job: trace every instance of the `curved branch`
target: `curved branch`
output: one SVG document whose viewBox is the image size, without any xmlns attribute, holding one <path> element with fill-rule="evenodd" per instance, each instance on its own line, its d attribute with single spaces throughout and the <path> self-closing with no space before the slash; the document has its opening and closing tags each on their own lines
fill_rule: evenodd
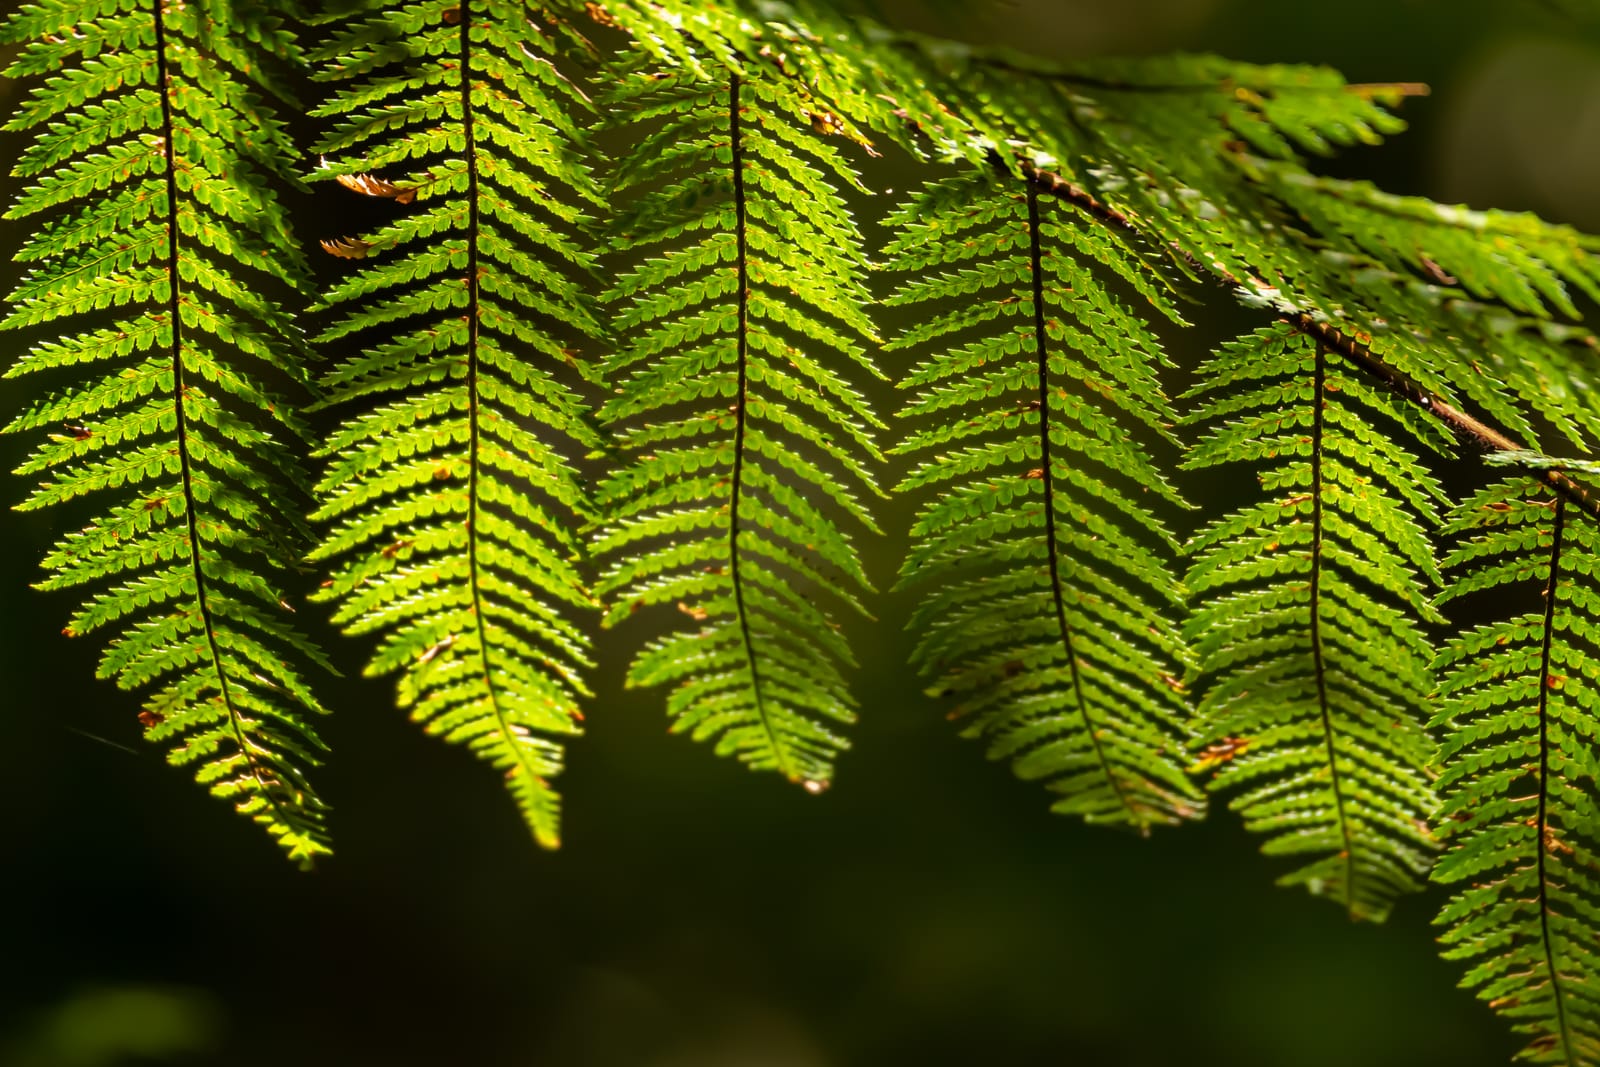
<svg viewBox="0 0 1600 1067">
<path fill-rule="evenodd" d="M 1294 312 L 1285 316 L 1295 329 L 1342 355 L 1397 396 L 1432 415 L 1462 441 L 1484 452 L 1527 451 L 1525 447 L 1494 427 L 1465 412 L 1373 353 L 1367 345 L 1308 312 Z M 1106 227 L 1142 237 L 1143 233 L 1126 214 L 1106 205 L 1079 186 L 1023 160 L 1019 171 L 1031 188 L 1066 201 Z M 1600 496 L 1557 468 L 1531 472 L 1579 508 L 1600 520 Z M 1230 272 L 1207 268 L 1175 245 L 1172 250 L 1195 274 L 1232 289 L 1245 284 Z"/>
</svg>

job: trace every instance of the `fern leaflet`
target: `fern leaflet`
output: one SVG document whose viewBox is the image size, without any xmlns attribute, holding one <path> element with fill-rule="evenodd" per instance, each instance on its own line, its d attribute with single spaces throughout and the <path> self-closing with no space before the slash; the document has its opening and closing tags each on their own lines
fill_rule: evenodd
<svg viewBox="0 0 1600 1067">
<path fill-rule="evenodd" d="M 1309 864 L 1279 880 L 1337 900 L 1353 918 L 1382 920 L 1396 894 L 1415 889 L 1433 859 L 1427 823 L 1434 803 L 1425 768 L 1430 747 L 1422 723 L 1432 685 L 1423 623 L 1439 621 L 1419 583 L 1439 580 L 1431 545 L 1417 517 L 1434 524 L 1439 488 L 1413 455 L 1368 421 L 1373 414 L 1429 434 L 1429 427 L 1345 370 L 1337 356 L 1282 323 L 1227 345 L 1201 369 L 1202 383 L 1191 392 L 1209 399 L 1186 419 L 1207 429 L 1184 463 L 1195 469 L 1246 461 L 1276 460 L 1260 479 L 1270 498 L 1212 523 L 1189 543 L 1194 558 L 1186 584 L 1203 600 L 1190 619 L 1204 685 L 1199 707 L 1200 769 L 1213 768 L 1212 788 L 1241 790 L 1231 803 L 1253 831 L 1272 835 L 1263 850 L 1270 854 L 1313 855 Z"/>
<path fill-rule="evenodd" d="M 20 508 L 31 509 L 91 497 L 113 500 L 47 555 L 44 590 L 90 585 L 95 589 L 64 631 L 73 636 L 119 623 L 98 668 L 125 688 L 155 688 L 140 716 L 148 740 L 175 742 L 169 758 L 257 823 L 303 865 L 328 849 L 324 807 L 304 777 L 323 749 L 310 720 L 322 710 L 294 663 L 326 661 L 288 620 L 284 594 L 308 532 L 296 512 L 306 490 L 295 454 L 305 431 L 271 383 L 303 380 L 302 353 L 292 321 L 264 291 L 299 289 L 306 271 L 271 182 L 285 176 L 294 151 L 263 92 L 278 93 L 271 72 L 299 60 L 280 18 L 210 0 L 171 6 L 158 0 L 61 1 L 24 6 L 10 17 L 3 39 L 23 46 L 8 76 L 47 75 L 6 129 L 37 131 L 14 172 L 32 179 L 6 217 L 44 219 L 17 257 L 34 265 L 10 296 L 13 309 L 0 328 L 57 327 L 65 336 L 35 344 L 8 374 L 47 373 L 70 384 L 12 419 L 8 432 L 60 427 L 18 470 L 45 478 Z"/>
<path fill-rule="evenodd" d="M 977 170 L 930 185 L 896 215 L 891 267 L 918 274 L 889 303 L 955 305 L 895 341 L 890 348 L 939 347 L 899 384 L 921 390 L 902 415 L 934 423 L 911 434 L 897 450 L 925 457 L 899 488 L 948 487 L 921 510 L 912 533 L 919 541 L 902 567 L 902 582 L 927 588 L 911 624 L 922 633 L 914 658 L 923 673 L 940 679 L 932 692 L 961 697 L 957 715 L 971 717 L 968 736 L 988 738 L 993 757 L 1011 757 L 1020 776 L 1044 779 L 1060 797 L 1054 810 L 1146 830 L 1201 815 L 1205 805 L 1183 767 L 1190 709 L 1175 675 L 1189 666 L 1189 653 L 1171 617 L 1183 604 L 1171 561 L 1178 545 L 1142 498 L 1147 492 L 1176 507 L 1184 503 L 1152 459 L 1140 435 L 1171 439 L 1172 412 L 1153 371 L 1165 358 L 1149 327 L 1109 294 L 1083 261 L 1109 263 L 1173 319 L 1177 315 L 1144 273 L 1133 252 L 1068 208 L 1042 204 L 1035 183 L 1001 183 Z"/>
<path fill-rule="evenodd" d="M 600 443 L 565 369 L 574 359 L 565 342 L 599 333 L 585 290 L 592 258 L 577 236 L 583 203 L 599 203 L 584 156 L 586 137 L 570 116 L 587 100 L 550 62 L 554 30 L 516 0 L 424 0 L 343 26 L 321 50 L 327 78 L 344 84 L 316 114 L 338 118 L 320 150 L 347 156 L 323 171 L 357 193 L 417 207 L 374 233 L 327 246 L 341 257 L 372 261 L 325 296 L 341 314 L 319 340 L 356 348 L 325 378 L 331 404 L 367 403 L 326 442 L 318 519 L 336 523 L 312 557 L 338 562 L 322 596 L 338 604 L 334 618 L 350 633 L 383 634 L 367 674 L 400 673 L 399 702 L 431 733 L 465 745 L 500 770 L 533 835 L 547 847 L 558 843 L 558 798 L 548 780 L 562 768 L 561 738 L 577 732 L 590 639 L 567 615 L 592 607 L 577 565 L 582 545 L 572 530 L 588 518 L 587 498 L 567 456 Z M 376 172 L 407 167 L 391 180 Z"/>
<path fill-rule="evenodd" d="M 1452 637 L 1438 653 L 1441 704 L 1433 725 L 1442 731 L 1439 834 L 1449 846 L 1433 873 L 1434 880 L 1458 887 L 1438 917 L 1447 958 L 1474 961 L 1463 982 L 1532 1039 L 1523 1056 L 1536 1063 L 1600 1064 L 1600 959 L 1597 955 L 1600 836 L 1596 834 L 1599 724 L 1593 695 L 1600 686 L 1600 612 L 1590 587 L 1600 565 L 1600 541 L 1591 522 L 1536 481 L 1521 476 L 1483 489 L 1463 505 L 1446 531 L 1470 535 L 1445 561 L 1455 580 L 1439 599 L 1542 590 L 1539 609 L 1483 625 Z"/>
<path fill-rule="evenodd" d="M 732 74 L 719 83 L 684 73 L 628 73 L 614 105 L 626 116 L 661 120 L 618 162 L 617 185 L 638 193 L 619 218 L 617 248 L 648 257 L 626 269 L 608 294 L 622 342 L 604 369 L 618 392 L 601 410 L 623 459 L 598 490 L 607 519 L 594 548 L 610 561 L 596 588 L 615 601 L 605 621 L 612 624 L 644 605 L 673 604 L 702 626 L 653 641 L 633 660 L 629 685 L 677 684 L 667 703 L 676 730 L 717 739 L 717 750 L 820 791 L 844 742 L 831 724 L 852 721 L 855 707 L 839 668 L 854 661 L 831 613 L 811 599 L 813 589 L 864 613 L 855 595 L 869 585 L 840 517 L 877 530 L 855 490 L 877 491 L 866 463 L 879 457 L 868 428 L 882 425 L 837 367 L 849 363 L 875 374 L 861 342 L 877 340 L 867 316 L 862 239 L 834 186 L 860 186 L 838 150 L 802 127 L 812 102 L 786 79 Z"/>
</svg>

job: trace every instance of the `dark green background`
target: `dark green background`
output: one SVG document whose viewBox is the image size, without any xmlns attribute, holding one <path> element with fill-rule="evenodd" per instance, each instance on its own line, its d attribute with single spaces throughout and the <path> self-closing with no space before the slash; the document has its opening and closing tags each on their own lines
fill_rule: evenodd
<svg viewBox="0 0 1600 1067">
<path fill-rule="evenodd" d="M 392 706 L 389 683 L 346 679 L 325 687 L 336 759 L 318 778 L 336 808 L 339 855 L 310 876 L 294 872 L 264 839 L 139 740 L 136 699 L 92 678 L 96 647 L 56 636 L 71 599 L 28 590 L 57 519 L 0 512 L 0 1064 L 168 1062 L 159 1049 L 191 1047 L 171 1062 L 230 1064 L 840 1067 L 908 1063 L 1424 1067 L 1504 1064 L 1517 1044 L 1485 1009 L 1453 987 L 1459 969 L 1436 958 L 1429 922 L 1441 895 L 1405 899 L 1386 927 L 1349 926 L 1336 908 L 1271 886 L 1283 865 L 1261 858 L 1225 809 L 1204 825 L 1143 840 L 1048 816 L 1044 796 L 962 741 L 903 668 L 905 597 L 880 597 L 878 622 L 856 625 L 863 717 L 833 790 L 815 799 L 666 734 L 659 693 L 623 693 L 619 679 L 643 625 L 603 639 L 589 734 L 571 747 L 564 850 L 535 851 L 492 771 L 416 732 Z M 889 4 L 898 17 L 932 31 L 1074 55 L 1184 48 L 1248 59 L 1331 62 L 1358 80 L 1427 80 L 1437 92 L 1406 107 L 1415 129 L 1390 147 L 1353 153 L 1326 166 L 1403 191 L 1517 208 L 1600 229 L 1600 49 L 1591 26 L 1530 2 L 1123 0 L 1116 3 L 941 5 L 932 14 Z M 867 546 L 873 575 L 889 585 L 910 510 L 901 502 L 884 511 L 889 536 Z M 1190 366 L 1209 339 L 1250 320 L 1229 308 L 1195 311 L 1201 325 L 1172 348 Z M 869 181 L 904 188 L 917 174 L 893 161 Z M 19 383 L 2 382 L 0 414 L 23 402 Z M 26 442 L 6 439 L 0 457 L 13 466 Z M 326 226 L 327 202 L 308 211 L 309 227 Z M 12 479 L 0 498 L 14 503 L 26 487 Z"/>
</svg>

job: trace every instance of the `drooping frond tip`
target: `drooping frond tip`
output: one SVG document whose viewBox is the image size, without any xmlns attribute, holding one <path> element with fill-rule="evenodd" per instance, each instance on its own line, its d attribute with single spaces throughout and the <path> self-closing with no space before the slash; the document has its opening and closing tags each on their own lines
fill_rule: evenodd
<svg viewBox="0 0 1600 1067">
<path fill-rule="evenodd" d="M 267 830 L 293 859 L 305 863 L 328 849 L 323 806 L 304 776 L 323 748 L 311 724 L 320 707 L 300 675 L 300 664 L 325 661 L 295 628 L 286 598 L 304 546 L 303 483 L 297 456 L 304 430 L 276 389 L 303 380 L 299 334 L 278 301 L 295 296 L 305 268 L 270 180 L 295 154 L 262 91 L 277 92 L 272 73 L 295 56 L 279 18 L 205 0 L 175 6 L 150 0 L 114 0 L 110 3 L 27 5 L 12 13 L 3 37 L 22 46 L 10 77 L 46 75 L 6 128 L 35 131 L 15 170 L 29 180 L 6 217 L 44 219 L 17 255 L 31 270 L 10 294 L 11 311 L 0 328 L 28 331 L 32 346 L 8 373 L 46 373 L 59 391 L 32 404 L 5 428 L 11 432 L 58 428 L 18 470 L 42 479 L 21 508 L 31 509 L 89 498 L 97 503 L 46 557 L 44 589 L 89 586 L 89 598 L 65 628 L 69 635 L 114 628 L 98 673 L 149 694 L 140 718 L 151 741 L 172 741 L 171 762 L 195 767 L 197 779 Z M 39 340 L 35 326 L 61 331 L 57 340 Z"/>
<path fill-rule="evenodd" d="M 856 707 L 839 668 L 855 660 L 825 600 L 859 611 L 868 580 L 842 521 L 877 529 L 858 492 L 876 492 L 869 463 L 879 457 L 869 431 L 880 424 L 841 369 L 873 370 L 864 345 L 877 339 L 867 315 L 862 241 L 837 189 L 858 182 L 839 150 L 802 125 L 808 102 L 786 79 L 633 73 L 610 102 L 620 115 L 653 119 L 616 167 L 617 188 L 638 191 L 617 218 L 614 247 L 637 258 L 608 292 L 620 345 L 604 368 L 617 393 L 600 411 L 612 429 L 619 462 L 598 489 L 606 520 L 593 545 L 606 564 L 597 589 L 613 602 L 608 624 L 648 605 L 670 604 L 699 625 L 652 642 L 634 659 L 629 685 L 675 684 L 667 703 L 674 729 L 717 740 L 717 750 L 820 791 L 832 775 L 832 758 L 845 744 L 835 725 L 853 721 Z"/>
<path fill-rule="evenodd" d="M 501 771 L 530 831 L 547 847 L 559 841 L 559 800 L 550 781 L 563 767 L 562 739 L 577 733 L 590 663 L 588 635 L 575 620 L 594 607 L 577 564 L 583 548 L 575 531 L 590 517 L 586 494 L 570 461 L 573 454 L 600 446 L 573 380 L 571 346 L 600 332 L 587 293 L 592 254 L 579 238 L 584 206 L 598 203 L 585 136 L 576 119 L 586 100 L 551 64 L 552 41 L 521 4 L 486 0 L 445 4 L 430 0 L 395 7 L 344 27 L 321 48 L 322 77 L 340 87 L 316 113 L 334 120 L 321 170 L 353 193 L 409 208 L 373 234 L 323 242 L 328 252 L 363 265 L 323 299 L 336 316 L 319 340 L 349 352 L 325 378 L 329 404 L 358 408 L 325 444 L 319 520 L 332 524 L 312 557 L 335 568 L 322 593 L 347 633 L 382 636 L 367 673 L 399 675 L 399 702 L 431 733 L 466 746 Z M 422 57 L 398 73 L 374 61 L 398 48 Z"/>
<path fill-rule="evenodd" d="M 1531 1039 L 1523 1058 L 1575 1067 L 1600 1063 L 1600 908 L 1600 834 L 1596 830 L 1600 807 L 1600 723 L 1595 697 L 1600 688 L 1600 608 L 1592 593 L 1592 576 L 1600 571 L 1600 540 L 1593 521 L 1532 477 L 1514 477 L 1481 490 L 1460 507 L 1448 530 L 1464 537 L 1446 560 L 1452 580 L 1441 600 L 1485 603 L 1497 618 L 1452 637 L 1439 651 L 1440 702 L 1433 726 L 1441 734 L 1438 832 L 1448 846 L 1432 876 L 1455 890 L 1438 917 L 1445 956 L 1472 964 L 1462 982 Z"/>
<path fill-rule="evenodd" d="M 1280 880 L 1334 899 L 1354 918 L 1381 920 L 1397 894 L 1416 889 L 1432 862 L 1433 842 L 1426 822 L 1435 804 L 1426 769 L 1430 749 L 1424 726 L 1432 684 L 1425 624 L 1441 621 L 1425 590 L 1440 580 L 1423 522 L 1435 525 L 1441 491 L 1413 454 L 1373 421 L 1376 417 L 1402 432 L 1411 416 L 1358 377 L 1336 356 L 1286 323 L 1227 344 L 1201 370 L 1200 405 L 1185 418 L 1205 431 L 1184 463 L 1193 469 L 1246 462 L 1257 466 L 1264 498 L 1207 526 L 1191 540 L 1188 587 L 1200 600 L 1188 625 L 1200 663 L 1199 767 L 1212 771 L 1212 789 L 1236 791 L 1231 803 L 1253 831 L 1269 835 L 1264 852 L 1308 857 L 1310 863 Z"/>
</svg>

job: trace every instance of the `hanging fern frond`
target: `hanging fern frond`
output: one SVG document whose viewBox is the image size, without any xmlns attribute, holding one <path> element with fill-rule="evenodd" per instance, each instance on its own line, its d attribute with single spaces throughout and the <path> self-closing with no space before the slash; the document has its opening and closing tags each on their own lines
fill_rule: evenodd
<svg viewBox="0 0 1600 1067">
<path fill-rule="evenodd" d="M 578 567 L 582 546 L 575 532 L 590 516 L 571 458 L 600 444 L 576 386 L 572 344 L 600 333 L 586 289 L 593 263 L 579 235 L 585 205 L 598 205 L 584 133 L 573 118 L 588 100 L 552 63 L 561 31 L 519 0 L 429 0 L 399 6 L 341 27 L 319 53 L 339 89 L 315 114 L 337 121 L 319 149 L 338 159 L 322 170 L 355 194 L 393 202 L 397 218 L 373 233 L 333 243 L 330 253 L 364 266 L 324 296 L 339 315 L 319 341 L 351 352 L 325 379 L 329 403 L 366 405 L 327 440 L 317 519 L 334 524 L 312 557 L 336 565 L 322 596 L 338 605 L 334 618 L 349 633 L 383 635 L 367 674 L 400 673 L 399 702 L 431 733 L 463 744 L 502 771 L 527 825 L 546 847 L 558 843 L 558 798 L 549 781 L 563 765 L 560 738 L 577 733 L 590 638 L 572 619 L 593 606 Z"/>
<path fill-rule="evenodd" d="M 1174 618 L 1184 603 L 1173 565 L 1178 545 L 1146 501 L 1185 506 L 1146 446 L 1154 438 L 1175 449 L 1173 414 L 1155 372 L 1167 360 L 1148 325 L 1112 296 L 1088 268 L 1094 261 L 1110 265 L 1175 322 L 1178 314 L 1147 276 L 1135 253 L 1059 202 L 1042 202 L 1036 185 L 974 171 L 932 184 L 895 215 L 890 267 L 917 275 L 888 301 L 899 306 L 937 301 L 946 307 L 888 347 L 933 352 L 898 384 L 921 390 L 902 415 L 933 424 L 913 432 L 897 451 L 924 457 L 899 489 L 945 488 L 919 512 L 901 581 L 927 590 L 911 622 L 920 637 L 914 660 L 925 675 L 939 679 L 931 692 L 961 697 L 955 717 L 971 718 L 967 735 L 989 740 L 991 756 L 1011 758 L 1019 776 L 1042 780 L 1060 796 L 1053 810 L 1145 830 L 1202 815 L 1205 803 L 1185 771 L 1190 710 L 1179 677 L 1193 665 Z"/>
<path fill-rule="evenodd" d="M 700 625 L 650 643 L 631 665 L 629 685 L 676 684 L 667 704 L 677 730 L 717 740 L 717 750 L 820 790 L 844 741 L 834 726 L 854 719 L 854 703 L 839 668 L 854 661 L 830 609 L 813 601 L 814 593 L 864 613 L 856 595 L 869 584 L 841 519 L 877 530 L 860 492 L 877 492 L 868 463 L 879 458 L 870 430 L 881 425 L 844 373 L 852 367 L 876 374 L 863 346 L 877 340 L 866 313 L 863 242 L 837 188 L 860 186 L 839 150 L 808 126 L 813 100 L 783 78 L 731 75 L 716 83 L 680 73 L 627 73 L 612 106 L 640 133 L 616 169 L 617 186 L 637 193 L 619 217 L 615 246 L 631 259 L 607 296 L 621 338 L 604 371 L 617 390 L 600 415 L 614 430 L 619 464 L 598 490 L 607 519 L 594 547 L 608 562 L 597 589 L 614 602 L 605 621 L 611 625 L 645 605 L 672 604 Z"/>
<path fill-rule="evenodd" d="M 304 777 L 323 749 L 312 724 L 321 709 L 297 665 L 326 661 L 292 623 L 286 594 L 308 533 L 299 516 L 306 489 L 296 456 L 305 431 L 275 388 L 304 380 L 298 330 L 270 293 L 292 294 L 302 286 L 306 268 L 272 184 L 286 176 L 295 154 L 265 93 L 279 92 L 270 72 L 299 61 L 281 18 L 213 1 L 110 0 L 32 4 L 15 11 L 0 36 L 22 48 L 7 75 L 32 78 L 48 74 L 5 128 L 35 132 L 13 172 L 30 180 L 6 218 L 40 220 L 16 258 L 31 268 L 12 292 L 3 330 L 49 327 L 58 337 L 37 342 L 7 373 L 44 375 L 59 390 L 12 419 L 6 431 L 55 430 L 17 471 L 44 478 L 20 508 L 38 508 L 90 497 L 100 502 L 85 526 L 66 535 L 45 560 L 44 590 L 91 585 L 88 600 L 65 628 L 69 636 L 114 627 L 98 673 L 129 689 L 153 689 L 140 716 L 148 740 L 172 742 L 171 762 L 196 767 L 196 779 L 264 828 L 299 863 L 328 851 L 324 807 Z"/>
<path fill-rule="evenodd" d="M 1439 916 L 1446 957 L 1473 962 L 1463 982 L 1532 1039 L 1522 1056 L 1532 1062 L 1575 1066 L 1600 1064 L 1600 760 L 1595 753 L 1600 741 L 1600 605 L 1593 593 L 1593 576 L 1600 572 L 1600 540 L 1592 520 L 1535 480 L 1519 477 L 1482 489 L 1461 507 L 1446 531 L 1468 536 L 1444 561 L 1453 580 L 1439 601 L 1490 595 L 1496 605 L 1520 596 L 1531 609 L 1453 636 L 1438 653 L 1440 706 L 1433 725 L 1441 734 L 1438 833 L 1449 847 L 1434 870 L 1433 879 L 1457 888 Z"/>
<path fill-rule="evenodd" d="M 1354 918 L 1381 920 L 1397 894 L 1416 888 L 1432 862 L 1433 844 L 1426 822 L 1434 805 L 1426 768 L 1431 747 L 1423 727 L 1432 686 L 1424 623 L 1441 621 L 1422 585 L 1440 581 L 1431 544 L 1418 519 L 1436 527 L 1440 489 L 1414 455 L 1373 422 L 1375 416 L 1437 445 L 1437 431 L 1353 374 L 1339 356 L 1281 323 L 1224 346 L 1200 371 L 1201 382 L 1190 394 L 1207 400 L 1185 420 L 1206 430 L 1184 463 L 1189 468 L 1267 462 L 1259 480 L 1270 498 L 1214 522 L 1190 541 L 1189 590 L 1203 601 L 1192 614 L 1189 633 L 1200 661 L 1199 769 L 1213 769 L 1212 789 L 1238 791 L 1231 802 L 1253 831 L 1271 835 L 1264 852 L 1312 857 L 1310 863 L 1280 880 L 1335 899 Z"/>
</svg>

